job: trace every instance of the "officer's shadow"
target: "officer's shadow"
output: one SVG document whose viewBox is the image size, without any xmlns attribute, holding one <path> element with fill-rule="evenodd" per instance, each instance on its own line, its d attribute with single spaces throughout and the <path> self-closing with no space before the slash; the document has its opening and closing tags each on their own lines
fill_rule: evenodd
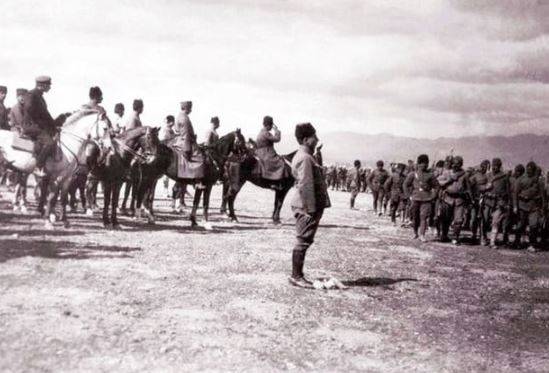
<svg viewBox="0 0 549 373">
<path fill-rule="evenodd" d="M 353 280 L 345 280 L 341 282 L 346 286 L 351 287 L 366 287 L 387 286 L 392 285 L 396 283 L 408 281 L 412 282 L 417 282 L 418 280 L 414 278 L 400 278 L 396 279 L 381 277 L 366 277 Z"/>
</svg>

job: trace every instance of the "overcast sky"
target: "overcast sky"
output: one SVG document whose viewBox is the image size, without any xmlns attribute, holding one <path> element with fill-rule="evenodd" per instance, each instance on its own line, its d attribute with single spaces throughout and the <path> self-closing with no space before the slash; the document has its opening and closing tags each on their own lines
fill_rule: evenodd
<svg viewBox="0 0 549 373">
<path fill-rule="evenodd" d="M 2 0 L 0 83 L 9 86 L 7 105 L 14 103 L 15 87 L 32 87 L 35 75 L 47 74 L 53 77 L 53 86 L 46 99 L 53 114 L 73 110 L 86 102 L 89 86 L 98 85 L 103 89 L 106 109 L 111 113 L 115 102 L 121 101 L 129 108 L 134 97 L 145 101 L 144 124 L 159 125 L 167 114 L 177 115 L 181 100 L 192 100 L 194 104 L 193 123 L 198 134 L 203 135 L 212 115 L 221 117 L 222 133 L 241 127 L 247 136 L 256 136 L 265 114 L 272 115 L 284 133 L 290 135 L 296 122 L 311 121 L 321 133 L 339 130 L 423 137 L 454 136 L 477 134 L 549 133 L 549 1 L 463 0 L 450 1 L 282 0 L 214 0 L 49 1 Z"/>
</svg>

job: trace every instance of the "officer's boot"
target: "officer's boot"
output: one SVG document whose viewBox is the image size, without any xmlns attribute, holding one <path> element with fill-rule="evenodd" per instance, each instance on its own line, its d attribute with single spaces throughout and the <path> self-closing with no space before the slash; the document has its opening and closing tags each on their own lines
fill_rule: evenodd
<svg viewBox="0 0 549 373">
<path fill-rule="evenodd" d="M 310 287 L 310 282 L 306 281 L 304 277 L 303 271 L 305 255 L 306 255 L 306 251 L 301 248 L 294 248 L 292 255 L 292 275 L 289 279 L 289 282 L 293 285 L 299 287 Z"/>
</svg>

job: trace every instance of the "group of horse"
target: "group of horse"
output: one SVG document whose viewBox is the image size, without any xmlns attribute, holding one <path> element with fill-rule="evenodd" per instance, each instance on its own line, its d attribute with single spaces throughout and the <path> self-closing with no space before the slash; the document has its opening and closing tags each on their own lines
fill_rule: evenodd
<svg viewBox="0 0 549 373">
<path fill-rule="evenodd" d="M 115 136 L 110 132 L 109 121 L 97 112 L 74 112 L 58 120 L 65 120 L 57 135 L 59 146 L 56 155 L 47 160 L 44 170 L 45 175 L 37 186 L 40 192 L 35 194 L 38 198 L 38 210 L 43 218 L 46 228 L 53 229 L 55 221 L 59 219 L 65 227 L 69 226 L 67 208 L 71 186 L 83 168 L 88 175 L 87 192 L 92 198 L 94 187 L 101 183 L 104 196 L 102 214 L 103 226 L 108 229 L 116 229 L 120 227 L 117 214 L 122 185 L 127 182 L 132 195 L 132 206 L 138 214 L 143 209 L 149 222 L 154 224 L 154 211 L 153 206 L 155 189 L 158 179 L 165 175 L 183 185 L 195 185 L 190 221 L 192 226 L 197 226 L 197 211 L 202 199 L 203 203 L 203 219 L 207 223 L 210 198 L 213 186 L 220 181 L 223 185 L 221 212 L 226 212 L 232 221 L 237 221 L 234 205 L 236 197 L 243 185 L 248 181 L 259 187 L 275 190 L 275 198 L 272 219 L 274 223 L 280 223 L 280 214 L 285 197 L 295 183 L 290 171 L 282 180 L 269 180 L 262 177 L 258 165 L 260 161 L 256 158 L 252 140 L 247 142 L 239 129 L 222 136 L 211 146 L 200 146 L 204 155 L 204 177 L 199 179 L 182 178 L 178 176 L 178 152 L 172 145 L 174 139 L 159 140 L 159 128 L 146 126 L 136 128 Z M 4 166 L 23 176 L 17 178 L 26 181 L 25 175 L 35 172 L 36 163 L 32 151 L 15 147 L 14 142 L 22 142 L 17 133 L 8 131 L 0 131 L 0 160 Z M 282 156 L 285 160 L 285 167 L 289 167 L 295 152 Z M 319 147 L 315 155 L 318 161 L 323 163 Z M 59 201 L 60 211 L 56 215 L 56 208 Z M 122 207 L 126 207 L 127 192 Z"/>
</svg>

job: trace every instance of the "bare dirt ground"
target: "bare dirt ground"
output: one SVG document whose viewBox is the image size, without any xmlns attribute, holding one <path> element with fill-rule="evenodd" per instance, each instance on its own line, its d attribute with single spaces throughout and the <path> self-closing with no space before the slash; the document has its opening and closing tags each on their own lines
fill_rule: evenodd
<svg viewBox="0 0 549 373">
<path fill-rule="evenodd" d="M 388 219 L 374 217 L 370 210 L 371 195 L 360 194 L 357 203 L 360 211 L 349 211 L 347 193 L 331 192 L 334 207 L 326 211 L 315 244 L 308 254 L 305 271 L 311 277 L 334 276 L 351 284 L 349 290 L 303 290 L 287 284 L 293 240 L 293 219 L 287 203 L 284 209 L 282 226 L 273 226 L 269 219 L 274 194 L 247 184 L 237 202 L 240 223 L 230 223 L 218 212 L 220 189 L 214 189 L 213 231 L 190 229 L 187 217 L 170 213 L 166 199 L 157 202 L 159 219 L 155 227 L 123 217 L 121 231 L 103 231 L 99 218 L 72 213 L 72 228 L 45 232 L 35 213 L 29 216 L 10 211 L 8 202 L 10 195 L 4 188 L 0 214 L 0 371 L 13 372 L 110 371 L 114 372 L 247 371 L 310 371 L 435 372 L 488 371 L 492 372 L 549 371 L 549 254 L 506 250 L 495 251 L 477 246 L 455 246 L 431 242 L 424 244 L 411 240 L 411 230 L 392 227 Z"/>
</svg>

